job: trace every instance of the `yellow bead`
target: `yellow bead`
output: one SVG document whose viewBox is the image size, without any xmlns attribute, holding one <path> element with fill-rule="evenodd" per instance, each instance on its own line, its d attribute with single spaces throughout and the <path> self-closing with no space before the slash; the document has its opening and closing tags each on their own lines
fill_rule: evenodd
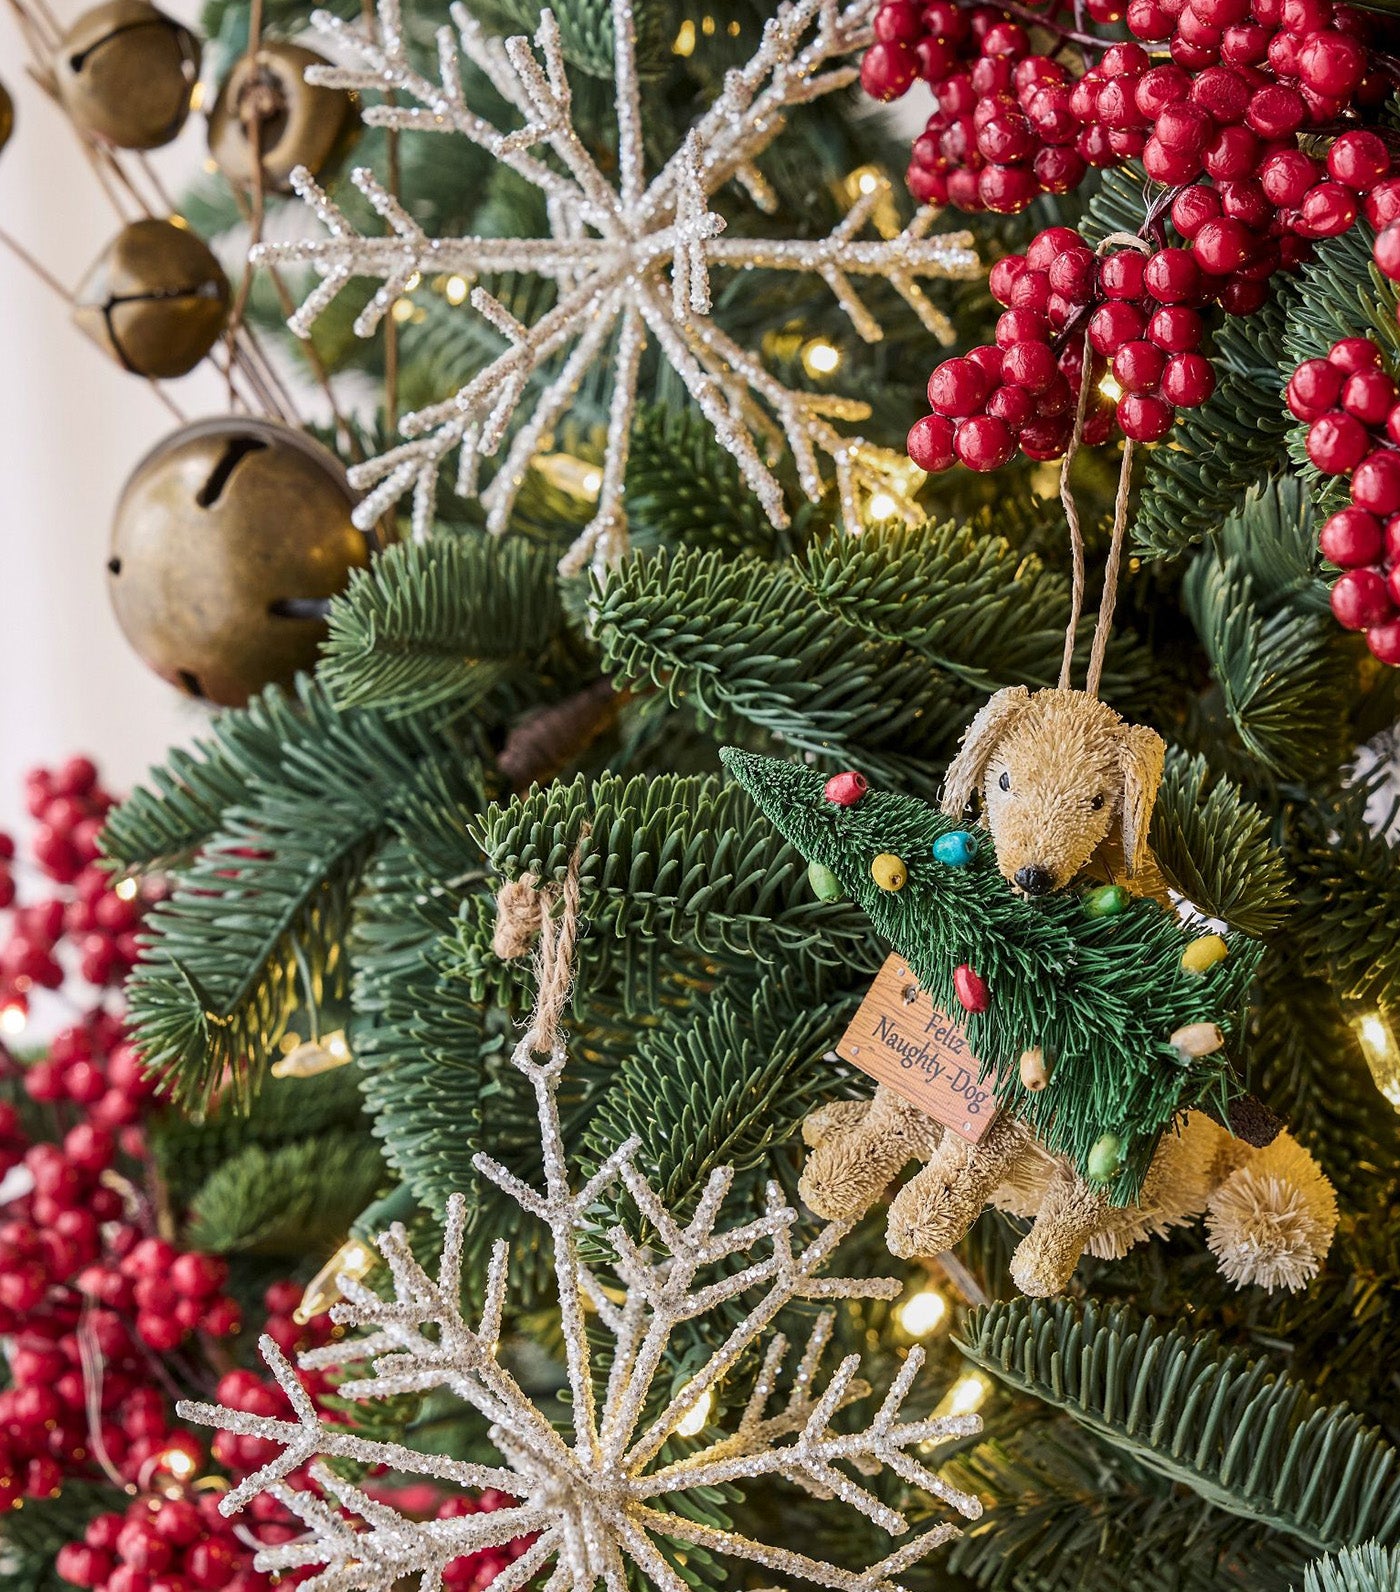
<svg viewBox="0 0 1400 1592">
<path fill-rule="evenodd" d="M 1024 1050 L 1019 1060 L 1019 1075 L 1021 1083 L 1029 1092 L 1038 1093 L 1046 1087 L 1049 1081 L 1050 1068 L 1039 1046 Z"/>
<path fill-rule="evenodd" d="M 1208 934 L 1199 937 L 1189 943 L 1182 955 L 1181 962 L 1183 969 L 1196 974 L 1203 974 L 1211 967 L 1228 956 L 1228 947 L 1224 939 L 1218 934 Z"/>
<path fill-rule="evenodd" d="M 908 878 L 908 869 L 903 860 L 895 854 L 881 853 L 875 858 L 871 866 L 871 875 L 877 885 L 882 889 L 889 891 L 900 891 L 905 885 Z"/>
</svg>

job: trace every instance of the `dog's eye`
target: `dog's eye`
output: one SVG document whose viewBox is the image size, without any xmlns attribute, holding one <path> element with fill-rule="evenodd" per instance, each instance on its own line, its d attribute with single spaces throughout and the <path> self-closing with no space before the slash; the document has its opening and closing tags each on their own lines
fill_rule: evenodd
<svg viewBox="0 0 1400 1592">
<path fill-rule="evenodd" d="M 1104 805 L 1105 799 L 1102 793 L 1094 795 L 1089 804 L 1092 810 L 1096 811 L 1101 810 Z"/>
<path fill-rule="evenodd" d="M 1005 792 L 1010 790 L 1011 785 L 1009 771 L 1003 771 L 999 777 L 998 784 L 1000 789 Z"/>
</svg>

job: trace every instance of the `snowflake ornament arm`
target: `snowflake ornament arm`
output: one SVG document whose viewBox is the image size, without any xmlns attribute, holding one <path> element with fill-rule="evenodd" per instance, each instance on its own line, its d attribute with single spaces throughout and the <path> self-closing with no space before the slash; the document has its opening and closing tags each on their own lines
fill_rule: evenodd
<svg viewBox="0 0 1400 1592">
<path fill-rule="evenodd" d="M 618 147 L 618 183 L 611 184 L 577 135 L 557 22 L 546 9 L 534 41 L 491 39 L 461 5 L 452 7 L 454 27 L 439 30 L 437 82 L 415 68 L 404 45 L 398 0 L 380 0 L 375 38 L 322 11 L 313 20 L 347 65 L 312 68 L 312 81 L 354 91 L 392 91 L 402 103 L 372 105 L 364 114 L 370 125 L 464 136 L 537 188 L 545 199 L 551 236 L 525 239 L 431 238 L 365 169 L 352 178 L 389 229 L 383 237 L 362 237 L 303 169 L 292 182 L 326 229 L 326 237 L 259 245 L 256 261 L 310 263 L 322 277 L 289 324 L 302 337 L 352 276 L 376 277 L 381 284 L 354 325 L 358 335 L 370 335 L 416 274 L 451 272 L 473 280 L 496 270 L 532 273 L 558 282 L 559 301 L 528 327 L 478 284 L 469 301 L 506 341 L 505 350 L 452 398 L 403 417 L 403 442 L 352 470 L 352 482 L 366 493 L 356 518 L 365 527 L 410 493 L 414 535 L 428 534 L 441 466 L 456 452 L 458 492 L 476 496 L 481 460 L 496 457 L 522 408 L 531 407 L 483 497 L 491 531 L 504 531 L 531 459 L 567 407 L 589 368 L 612 353 L 612 384 L 605 464 L 595 515 L 560 567 L 606 566 L 626 549 L 624 478 L 641 354 L 650 336 L 685 384 L 777 528 L 789 523 L 781 485 L 754 439 L 782 435 L 797 462 L 802 491 L 815 500 L 826 489 L 821 460 L 830 460 L 847 529 L 860 529 L 860 491 L 887 487 L 894 457 L 838 430 L 832 420 L 863 420 L 869 407 L 788 388 L 718 330 L 711 318 L 711 268 L 793 271 L 820 275 L 859 336 L 877 342 L 883 330 L 855 289 L 853 278 L 875 275 L 892 284 L 935 337 L 948 342 L 952 328 L 921 291 L 920 278 L 973 276 L 979 267 L 967 233 L 928 235 L 935 213 L 924 209 L 894 240 L 860 239 L 881 192 L 864 195 L 826 239 L 777 241 L 726 238 L 710 200 L 732 179 L 768 208 L 774 199 L 754 162 L 784 126 L 784 112 L 852 82 L 856 69 L 842 60 L 868 42 L 876 0 L 787 0 L 765 26 L 761 44 L 746 65 L 730 72 L 719 95 L 653 180 L 646 182 L 631 0 L 613 0 Z M 460 78 L 463 55 L 483 72 L 524 123 L 503 131 L 468 107 Z M 561 367 L 545 370 L 568 347 Z"/>
<path fill-rule="evenodd" d="M 451 1559 L 538 1532 L 525 1554 L 502 1569 L 484 1592 L 512 1592 L 540 1572 L 552 1592 L 624 1591 L 628 1561 L 663 1592 L 687 1592 L 658 1543 L 686 1544 L 840 1592 L 901 1592 L 898 1575 L 956 1533 L 951 1522 L 931 1527 L 866 1569 L 853 1569 L 701 1523 L 661 1506 L 665 1496 L 765 1476 L 779 1477 L 820 1499 L 838 1500 L 898 1537 L 909 1522 L 841 1467 L 871 1476 L 886 1468 L 972 1519 L 981 1502 L 949 1485 L 917 1457 L 929 1446 L 980 1431 L 976 1415 L 900 1420 L 924 1356 L 913 1349 L 868 1426 L 850 1433 L 832 1426 L 839 1412 L 868 1393 L 853 1355 L 822 1381 L 821 1362 L 834 1328 L 830 1309 L 817 1315 L 784 1398 L 774 1404 L 789 1345 L 782 1333 L 772 1336 L 738 1425 L 690 1455 L 661 1463 L 661 1453 L 683 1419 L 764 1336 L 781 1309 L 794 1300 L 895 1297 L 898 1280 L 830 1277 L 821 1274 L 850 1225 L 831 1223 L 804 1245 L 793 1244 L 794 1213 L 773 1185 L 763 1215 L 731 1228 L 719 1226 L 732 1172 L 714 1172 L 687 1222 L 670 1210 L 635 1164 L 636 1142 L 623 1144 L 576 1193 L 565 1164 L 556 1091 L 566 1054 L 557 1039 L 543 1062 L 534 1058 L 532 1029 L 513 1056 L 536 1094 L 545 1172 L 544 1190 L 534 1189 L 483 1155 L 477 1168 L 547 1226 L 553 1251 L 572 1400 L 572 1437 L 555 1429 L 497 1356 L 506 1290 L 506 1245 L 494 1247 L 479 1323 L 468 1325 L 459 1302 L 467 1202 L 459 1195 L 449 1201 L 443 1252 L 436 1280 L 414 1259 L 401 1226 L 378 1241 L 392 1273 L 393 1298 L 382 1299 L 354 1278 L 343 1277 L 335 1319 L 366 1334 L 301 1356 L 303 1368 L 366 1363 L 367 1375 L 339 1387 L 346 1399 L 374 1399 L 437 1386 L 452 1391 L 487 1417 L 503 1466 L 478 1465 L 358 1437 L 350 1427 L 324 1420 L 275 1343 L 264 1338 L 262 1352 L 294 1410 L 290 1422 L 193 1403 L 180 1406 L 184 1418 L 270 1439 L 282 1452 L 222 1500 L 229 1514 L 268 1489 L 303 1522 L 305 1534 L 257 1555 L 264 1571 L 317 1567 L 305 1592 L 387 1592 L 406 1574 L 432 1592 Z M 514 1507 L 442 1520 L 416 1521 L 336 1477 L 321 1458 L 343 1458 L 469 1487 L 495 1487 L 520 1500 Z M 688 1383 L 656 1414 L 648 1415 L 676 1327 L 742 1296 L 748 1311 Z M 609 1233 L 615 1283 L 607 1288 L 580 1259 L 578 1239 L 600 1195 L 620 1179 L 657 1242 L 656 1252 L 641 1249 L 621 1227 Z M 614 1341 L 605 1395 L 597 1397 L 584 1313 L 592 1305 Z M 749 1263 L 711 1283 L 706 1271 L 737 1256 Z M 314 1493 L 286 1485 L 309 1461 Z"/>
</svg>

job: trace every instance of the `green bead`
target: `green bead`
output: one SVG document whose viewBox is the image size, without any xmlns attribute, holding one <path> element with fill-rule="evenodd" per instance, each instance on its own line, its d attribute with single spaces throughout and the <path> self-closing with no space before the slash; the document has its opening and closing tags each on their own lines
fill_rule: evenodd
<svg viewBox="0 0 1400 1592">
<path fill-rule="evenodd" d="M 1091 1181 L 1105 1182 L 1113 1178 L 1121 1169 L 1124 1158 L 1124 1148 L 1121 1138 L 1112 1132 L 1101 1135 L 1091 1148 L 1088 1157 L 1086 1175 Z"/>
<path fill-rule="evenodd" d="M 1130 903 L 1131 897 L 1127 889 L 1120 885 L 1104 885 L 1086 893 L 1082 900 L 1083 909 L 1086 915 L 1092 918 L 1110 918 L 1121 914 Z"/>
<path fill-rule="evenodd" d="M 844 894 L 841 884 L 834 873 L 822 863 L 813 861 L 808 864 L 807 875 L 810 886 L 818 899 L 824 902 L 831 902 L 841 899 Z"/>
</svg>

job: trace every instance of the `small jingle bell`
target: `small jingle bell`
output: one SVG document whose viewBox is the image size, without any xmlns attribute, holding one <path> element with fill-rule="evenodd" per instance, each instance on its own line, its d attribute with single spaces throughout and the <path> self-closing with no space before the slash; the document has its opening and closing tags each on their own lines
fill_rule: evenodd
<svg viewBox="0 0 1400 1592">
<path fill-rule="evenodd" d="M 291 192 L 291 171 L 304 165 L 314 178 L 336 163 L 358 132 L 359 120 L 352 97 L 348 92 L 305 81 L 307 68 L 329 65 L 323 57 L 300 45 L 280 40 L 262 44 L 255 53 L 241 57 L 231 69 L 210 112 L 208 135 L 210 153 L 223 175 L 238 187 L 251 188 L 259 163 L 265 188 L 280 192 Z M 256 159 L 250 130 L 254 125 L 260 159 Z"/>
<path fill-rule="evenodd" d="M 70 118 L 83 132 L 121 149 L 146 150 L 166 145 L 177 136 L 187 117 L 199 72 L 201 51 L 199 41 L 191 31 L 144 0 L 108 0 L 80 16 L 63 38 L 53 58 L 53 78 L 61 101 Z"/>
<path fill-rule="evenodd" d="M 933 842 L 932 849 L 935 859 L 946 866 L 961 868 L 971 864 L 977 853 L 977 839 L 970 831 L 956 830 L 941 835 Z"/>
<path fill-rule="evenodd" d="M 874 881 L 882 890 L 896 892 L 903 889 L 908 880 L 908 869 L 903 860 L 894 853 L 881 853 L 872 861 L 871 874 Z"/>
<path fill-rule="evenodd" d="M 215 257 L 201 239 L 187 228 L 165 220 L 145 219 L 125 225 L 90 269 L 74 298 L 73 321 L 125 370 L 158 380 L 184 375 L 202 360 L 223 332 L 229 308 L 229 283 Z"/>
<path fill-rule="evenodd" d="M 832 776 L 825 782 L 824 795 L 826 801 L 839 806 L 853 806 L 859 802 L 869 789 L 868 783 L 864 776 L 855 771 L 845 771 Z"/>
<path fill-rule="evenodd" d="M 818 899 L 824 902 L 833 902 L 841 899 L 844 893 L 841 885 L 834 872 L 821 863 L 814 861 L 808 864 L 807 876 L 810 886 Z"/>
</svg>

